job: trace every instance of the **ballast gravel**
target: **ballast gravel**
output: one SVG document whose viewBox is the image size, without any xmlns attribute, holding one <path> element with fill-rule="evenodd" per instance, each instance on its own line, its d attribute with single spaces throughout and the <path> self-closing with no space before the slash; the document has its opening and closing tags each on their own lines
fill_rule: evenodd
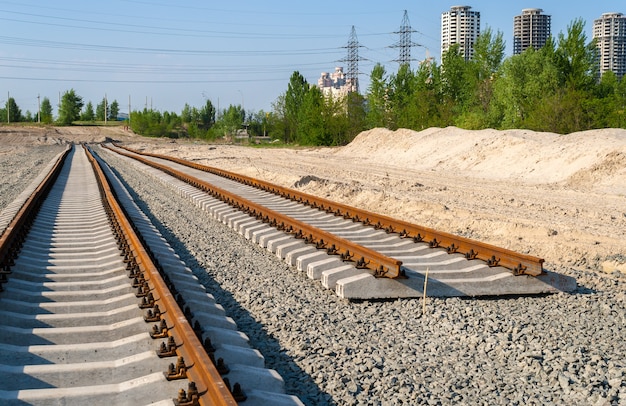
<svg viewBox="0 0 626 406">
<path fill-rule="evenodd" d="M 12 148 L 7 145 L 0 145 L 0 211 L 9 204 L 35 179 L 54 157 L 65 149 L 65 145 L 42 146 L 38 146 L 27 148 Z"/>
<path fill-rule="evenodd" d="M 164 236 L 236 322 L 239 329 L 250 337 L 251 345 L 264 355 L 267 367 L 275 369 L 285 380 L 286 392 L 298 396 L 306 405 L 547 405 L 626 405 L 626 275 L 618 273 L 600 275 L 586 269 L 583 263 L 578 268 L 564 267 L 552 270 L 577 278 L 578 288 L 574 293 L 529 297 L 427 299 L 424 314 L 422 299 L 352 302 L 344 300 L 233 231 L 212 219 L 189 201 L 183 200 L 167 187 L 108 154 L 101 154 L 114 168 L 132 190 L 132 194 Z M 16 181 L 14 187 L 27 187 Z"/>
</svg>

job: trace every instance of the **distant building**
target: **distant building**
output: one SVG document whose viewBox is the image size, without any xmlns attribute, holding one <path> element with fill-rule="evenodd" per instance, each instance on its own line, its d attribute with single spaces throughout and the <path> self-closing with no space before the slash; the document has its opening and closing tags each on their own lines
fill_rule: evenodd
<svg viewBox="0 0 626 406">
<path fill-rule="evenodd" d="M 535 49 L 539 49 L 543 47 L 551 35 L 551 16 L 543 14 L 543 10 L 538 8 L 522 9 L 522 14 L 514 17 L 514 29 L 513 34 L 514 38 L 513 47 L 513 54 L 520 54 L 530 47 Z"/>
<path fill-rule="evenodd" d="M 608 71 L 614 72 L 619 78 L 623 78 L 626 73 L 626 17 L 621 13 L 604 13 L 600 19 L 594 20 L 593 29 L 593 39 L 595 39 L 599 50 L 599 67 L 601 75 Z"/>
<path fill-rule="evenodd" d="M 453 44 L 459 44 L 461 53 L 467 61 L 472 59 L 474 50 L 473 46 L 480 33 L 480 12 L 476 11 L 471 11 L 471 6 L 453 6 L 450 10 L 442 13 L 441 18 L 441 57 Z"/>
<path fill-rule="evenodd" d="M 354 80 L 347 78 L 343 70 L 343 67 L 336 67 L 334 73 L 322 72 L 318 82 L 318 87 L 326 97 L 341 98 L 345 96 L 349 93 L 357 91 L 357 84 Z"/>
</svg>

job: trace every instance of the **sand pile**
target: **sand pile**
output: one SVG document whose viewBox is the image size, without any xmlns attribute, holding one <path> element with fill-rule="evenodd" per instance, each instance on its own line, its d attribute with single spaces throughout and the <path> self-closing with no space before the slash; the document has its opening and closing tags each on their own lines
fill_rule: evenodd
<svg viewBox="0 0 626 406">
<path fill-rule="evenodd" d="M 418 132 L 407 130 L 390 131 L 385 129 L 375 129 L 361 133 L 352 143 L 336 152 L 340 156 L 358 156 L 382 164 L 420 170 L 433 170 L 461 176 L 499 180 L 520 181 L 527 183 L 548 183 L 567 182 L 572 188 L 600 186 L 608 192 L 626 194 L 626 130 L 614 129 L 587 131 L 564 135 L 549 133 L 540 133 L 528 130 L 514 130 L 500 131 L 492 130 L 470 131 L 448 126 L 448 128 L 433 128 Z"/>
</svg>

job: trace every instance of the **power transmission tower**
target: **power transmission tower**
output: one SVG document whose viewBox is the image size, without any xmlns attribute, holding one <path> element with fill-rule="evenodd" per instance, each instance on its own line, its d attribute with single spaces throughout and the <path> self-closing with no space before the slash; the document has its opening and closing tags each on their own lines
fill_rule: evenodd
<svg viewBox="0 0 626 406">
<path fill-rule="evenodd" d="M 352 26 L 350 37 L 348 43 L 345 47 L 348 51 L 347 57 L 339 61 L 342 62 L 347 62 L 346 81 L 351 84 L 353 91 L 359 93 L 359 87 L 358 76 L 359 72 L 358 63 L 360 59 L 358 51 L 360 47 L 356 33 L 355 27 Z"/>
<path fill-rule="evenodd" d="M 399 48 L 399 58 L 393 61 L 398 63 L 401 65 L 410 65 L 410 61 L 414 59 L 411 58 L 411 47 L 420 45 L 412 42 L 411 38 L 411 34 L 418 31 L 413 30 L 410 24 L 407 10 L 404 10 L 404 14 L 401 26 L 399 31 L 393 33 L 395 34 L 399 34 L 400 37 L 398 42 L 391 47 L 394 48 Z"/>
</svg>

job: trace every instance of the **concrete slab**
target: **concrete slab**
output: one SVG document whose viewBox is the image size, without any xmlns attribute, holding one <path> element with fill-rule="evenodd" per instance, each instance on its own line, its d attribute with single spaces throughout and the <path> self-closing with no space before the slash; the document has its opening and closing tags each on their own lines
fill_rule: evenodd
<svg viewBox="0 0 626 406">
<path fill-rule="evenodd" d="M 576 287 L 576 282 L 574 278 L 550 272 L 537 277 L 525 276 L 515 276 L 508 270 L 496 267 L 493 276 L 478 281 L 466 278 L 444 279 L 435 279 L 429 274 L 427 285 L 426 295 L 430 297 L 442 297 L 491 296 L 554 293 L 573 291 Z M 348 299 L 356 299 L 414 297 L 422 297 L 424 293 L 424 285 L 425 277 L 411 277 L 407 279 L 394 279 L 369 277 L 364 275 L 357 275 L 337 281 L 336 292 L 338 296 Z"/>
<path fill-rule="evenodd" d="M 260 390 L 247 390 L 245 393 L 247 397 L 246 402 L 246 406 L 264 406 L 268 405 L 277 406 L 291 406 L 296 405 L 305 406 L 296 396 L 283 394 L 277 394 L 273 392 L 268 392 Z"/>
<path fill-rule="evenodd" d="M 250 367 L 243 365 L 235 365 L 231 367 L 227 376 L 232 385 L 236 382 L 241 383 L 242 388 L 253 389 L 282 393 L 284 393 L 284 382 L 281 376 L 276 371 L 268 369 Z"/>
<path fill-rule="evenodd" d="M 323 286 L 329 289 L 335 289 L 336 284 L 339 280 L 361 274 L 365 272 L 365 271 L 357 269 L 352 265 L 343 265 L 343 266 L 324 271 L 321 276 L 321 281 Z"/>
<path fill-rule="evenodd" d="M 303 240 L 290 236 L 291 238 L 279 244 L 276 244 L 274 251 L 277 257 L 283 260 L 285 259 L 287 254 L 292 251 L 303 248 L 307 245 Z"/>
<path fill-rule="evenodd" d="M 268 248 L 268 243 L 278 238 L 283 238 L 286 234 L 283 232 L 277 230 L 273 228 L 269 232 L 261 233 L 257 233 L 255 236 L 257 237 L 256 241 L 253 239 L 257 244 L 264 248 Z"/>
<path fill-rule="evenodd" d="M 303 243 L 305 244 L 300 247 L 288 251 L 284 257 L 285 262 L 292 266 L 295 266 L 298 260 L 302 257 L 309 254 L 314 253 L 319 251 L 315 247 L 309 244 Z M 299 269 L 300 271 L 303 269 Z"/>
<path fill-rule="evenodd" d="M 296 268 L 300 271 L 306 272 L 308 268 L 309 264 L 328 258 L 328 254 L 323 251 L 315 249 L 311 252 L 298 257 L 296 260 Z"/>
<path fill-rule="evenodd" d="M 256 230 L 250 232 L 250 238 L 249 238 L 252 242 L 262 246 L 265 248 L 265 246 L 260 243 L 260 239 L 265 236 L 270 235 L 275 235 L 276 233 L 280 233 L 275 228 L 268 226 L 270 225 L 265 225 L 265 227 L 261 228 L 259 228 Z"/>
<path fill-rule="evenodd" d="M 262 222 L 253 217 L 247 216 L 247 218 L 244 218 L 238 221 L 233 222 L 232 227 L 233 229 L 239 233 L 239 234 L 244 235 L 245 231 L 245 229 L 250 227 L 254 225 L 262 224 Z"/>
<path fill-rule="evenodd" d="M 251 224 L 250 226 L 242 227 L 243 229 L 243 234 L 245 238 L 249 240 L 253 240 L 255 233 L 260 231 L 265 230 L 271 229 L 271 227 L 265 223 L 259 221 L 259 222 L 255 224 Z"/>
<path fill-rule="evenodd" d="M 273 253 L 276 253 L 277 247 L 285 244 L 294 241 L 294 237 L 292 235 L 282 232 L 280 233 L 283 235 L 278 235 L 274 238 L 268 238 L 266 244 L 267 250 Z"/>
<path fill-rule="evenodd" d="M 316 280 L 321 279 L 322 275 L 324 271 L 338 268 L 346 264 L 339 259 L 335 256 L 330 256 L 324 253 L 325 256 L 321 259 L 317 261 L 309 263 L 307 267 L 307 276 L 311 279 Z"/>
</svg>

